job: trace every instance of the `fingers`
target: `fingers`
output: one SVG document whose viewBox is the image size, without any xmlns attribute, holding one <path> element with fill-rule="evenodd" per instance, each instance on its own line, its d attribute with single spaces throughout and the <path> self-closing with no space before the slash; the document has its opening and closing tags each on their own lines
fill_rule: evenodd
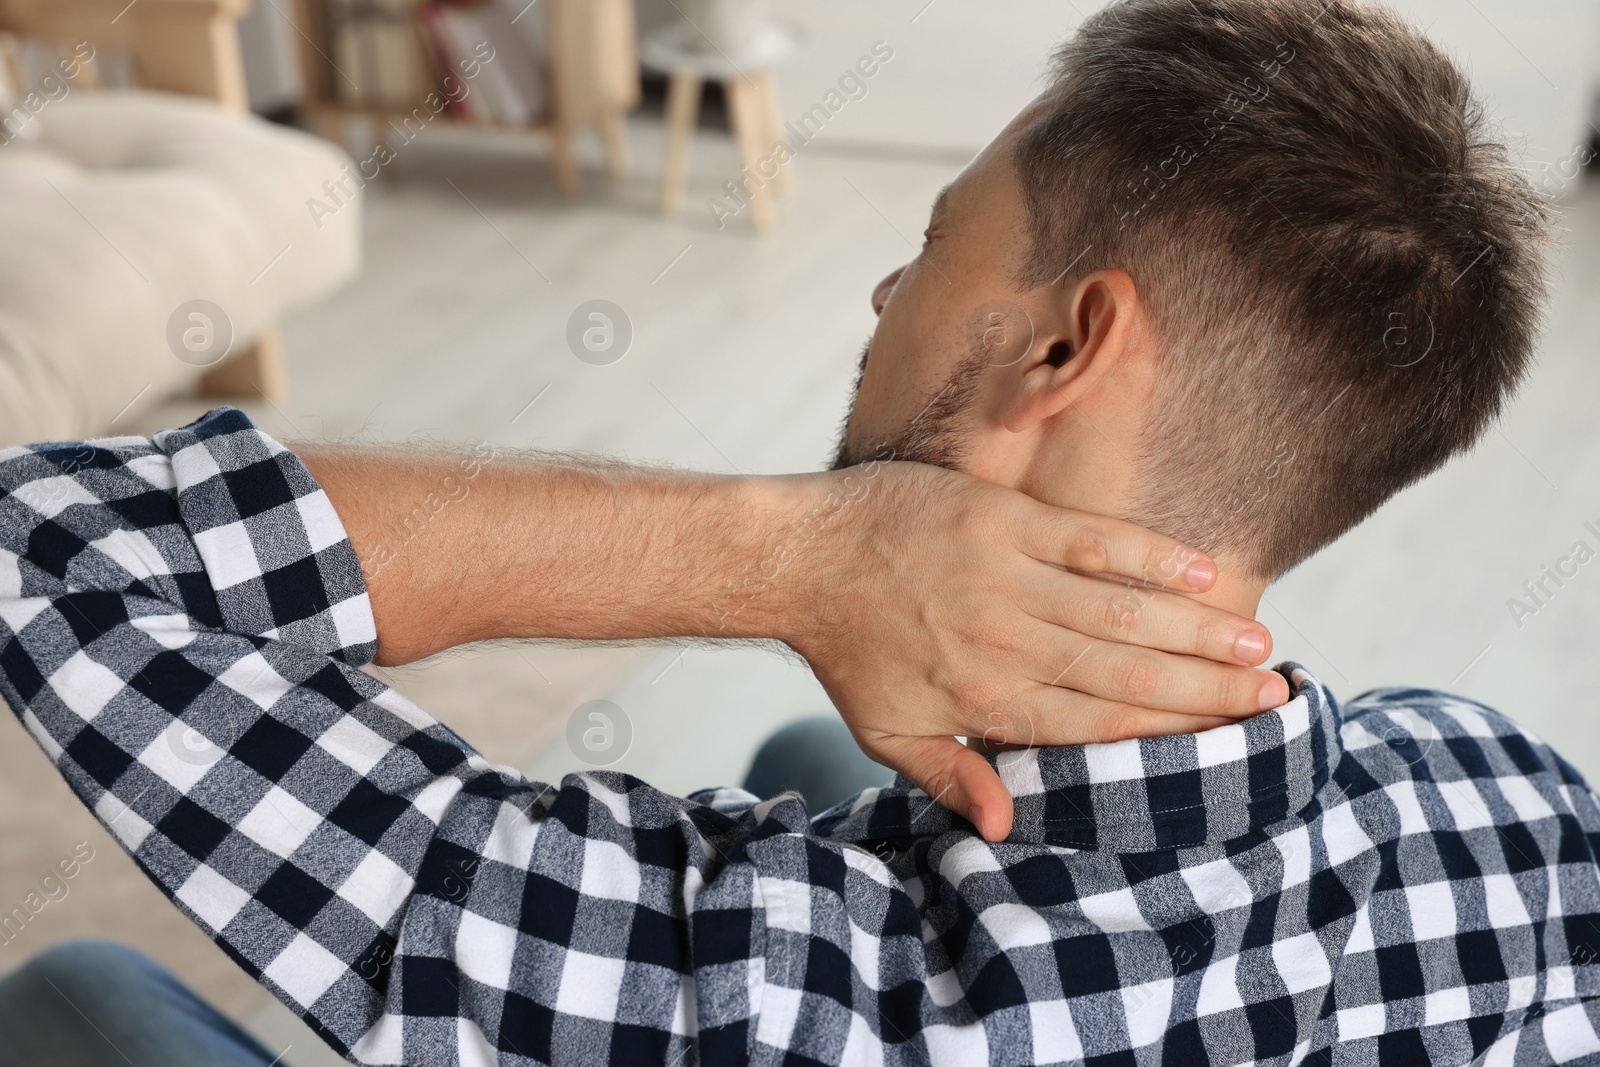
<svg viewBox="0 0 1600 1067">
<path fill-rule="evenodd" d="M 1010 834 L 1014 819 L 1013 800 L 992 765 L 976 749 L 968 748 L 951 737 L 880 735 L 863 744 L 872 758 L 899 771 L 945 808 L 968 820 L 985 840 L 998 843 Z M 1021 729 L 1009 733 L 991 726 L 982 735 L 974 729 L 974 746 L 989 749 L 1029 745 L 1108 743 L 1138 737 L 1197 732 L 1233 723 L 1230 719 L 1156 712 L 1056 691 L 1055 697 L 1041 696 L 1042 713 L 1023 713 Z M 1048 706 L 1063 697 L 1076 698 L 1075 706 L 1067 710 Z"/>
<path fill-rule="evenodd" d="M 1056 632 L 1039 634 L 1035 647 L 1052 650 L 1052 658 L 1033 680 L 1111 701 L 1164 711 L 1231 718 L 1245 717 L 1283 705 L 1290 697 L 1288 683 L 1278 672 L 1221 664 L 1193 656 L 1184 656 L 1125 644 L 1078 637 L 1063 638 Z"/>
<path fill-rule="evenodd" d="M 990 702 L 963 727 L 976 746 L 989 750 L 1001 748 L 1111 743 L 1137 737 L 1150 737 L 1197 732 L 1235 723 L 1236 717 L 1192 714 L 1159 710 L 1091 696 L 1061 688 L 1041 685 L 1008 701 Z"/>
<path fill-rule="evenodd" d="M 899 771 L 941 805 L 972 823 L 982 837 L 991 842 L 1001 841 L 1010 833 L 1013 819 L 1012 799 L 994 769 L 980 754 L 965 747 L 952 737 L 881 735 L 865 746 L 873 758 Z"/>
<path fill-rule="evenodd" d="M 1110 574 L 1163 587 L 1192 592 L 1206 591 L 1215 583 L 1217 567 L 1209 557 L 1177 541 L 1125 521 L 1033 502 L 1032 519 L 1023 523 L 1018 545 L 1035 558 L 1089 573 Z"/>
<path fill-rule="evenodd" d="M 1234 664 L 1257 665 L 1267 660 L 1272 646 L 1271 635 L 1262 624 L 1178 594 L 1041 567 L 1041 581 L 1031 587 L 1026 606 L 1039 618 L 1091 637 Z"/>
</svg>

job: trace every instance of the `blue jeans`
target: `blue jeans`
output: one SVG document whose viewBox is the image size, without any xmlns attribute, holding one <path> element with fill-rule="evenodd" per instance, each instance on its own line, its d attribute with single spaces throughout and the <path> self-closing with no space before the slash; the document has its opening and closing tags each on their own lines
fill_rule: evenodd
<svg viewBox="0 0 1600 1067">
<path fill-rule="evenodd" d="M 774 733 L 757 752 L 743 787 L 765 800 L 791 789 L 803 795 L 813 816 L 866 788 L 889 784 L 894 772 L 871 761 L 859 748 L 837 715 L 802 719 Z"/>
<path fill-rule="evenodd" d="M 49 948 L 0 982 L 0 1067 L 112 1067 L 131 1063 L 142 1067 L 268 1067 L 276 1056 L 200 999 L 168 971 L 132 949 L 106 941 L 78 941 Z"/>
<path fill-rule="evenodd" d="M 0 981 L 0 1067 L 211 1067 L 272 1067 L 276 1056 L 202 1000 L 171 973 L 134 950 L 106 941 L 79 941 L 50 948 Z M 744 787 L 765 800 L 789 789 L 802 793 L 814 814 L 869 786 L 887 784 L 892 773 L 864 757 L 837 717 L 805 719 L 777 732 L 758 750 Z"/>
</svg>

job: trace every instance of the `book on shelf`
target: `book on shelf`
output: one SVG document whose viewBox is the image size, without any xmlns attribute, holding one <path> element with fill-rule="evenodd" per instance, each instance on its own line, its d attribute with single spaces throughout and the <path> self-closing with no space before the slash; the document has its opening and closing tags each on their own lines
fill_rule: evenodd
<svg viewBox="0 0 1600 1067">
<path fill-rule="evenodd" d="M 421 6 L 418 16 L 437 78 L 445 92 L 451 114 L 460 120 L 468 122 L 488 122 L 492 118 L 484 108 L 479 92 L 470 87 L 464 94 L 447 79 L 461 80 L 463 69 L 471 69 L 470 63 L 477 58 L 471 56 L 470 46 L 464 53 L 459 44 L 451 11 L 445 4 L 427 3 Z M 467 62 L 470 66 L 463 68 L 457 64 Z"/>
<path fill-rule="evenodd" d="M 464 85 L 445 92 L 453 116 L 467 122 L 514 127 L 538 125 L 547 119 L 551 110 L 550 63 L 543 11 L 535 0 L 480 0 L 470 3 L 435 0 L 324 0 L 337 100 L 350 106 L 410 110 L 419 105 L 429 91 L 452 89 L 443 82 L 447 76 Z"/>
<path fill-rule="evenodd" d="M 462 70 L 475 69 L 477 73 L 467 93 L 450 95 L 455 114 L 466 121 L 514 127 L 534 125 L 544 121 L 549 112 L 548 63 L 545 55 L 541 13 L 532 5 L 516 7 L 511 3 L 492 2 L 469 5 L 431 3 L 422 6 L 422 22 L 440 78 L 449 75 L 460 79 Z"/>
</svg>

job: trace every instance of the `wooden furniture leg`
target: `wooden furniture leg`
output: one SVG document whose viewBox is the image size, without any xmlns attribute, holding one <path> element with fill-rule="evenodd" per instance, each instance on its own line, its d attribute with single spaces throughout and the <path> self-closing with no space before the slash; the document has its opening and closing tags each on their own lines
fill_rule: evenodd
<svg viewBox="0 0 1600 1067">
<path fill-rule="evenodd" d="M 551 133 L 558 183 L 569 200 L 581 193 L 581 177 L 573 154 L 572 137 L 592 125 L 598 127 L 605 148 L 609 170 L 618 177 L 625 175 L 629 165 L 623 115 L 637 105 L 641 93 L 633 0 L 541 0 L 550 59 L 553 125 Z"/>
<path fill-rule="evenodd" d="M 759 175 L 760 162 L 772 153 L 765 136 L 769 123 L 760 91 L 753 83 L 736 76 L 725 83 L 736 137 L 742 161 L 747 168 L 750 179 L 747 185 L 752 222 L 758 234 L 770 232 L 778 224 L 770 182 L 764 182 Z"/>
<path fill-rule="evenodd" d="M 631 162 L 627 139 L 624 113 L 607 108 L 599 117 L 599 125 L 610 173 L 614 178 L 624 178 L 631 172 Z"/>
<path fill-rule="evenodd" d="M 287 379 L 279 332 L 275 326 L 268 326 L 260 332 L 254 345 L 207 372 L 200 380 L 199 395 L 207 397 L 260 397 L 275 403 L 282 403 L 287 398 Z"/>
<path fill-rule="evenodd" d="M 696 126 L 703 84 L 701 76 L 694 71 L 680 70 L 671 75 L 669 83 L 666 129 L 666 151 L 661 190 L 661 208 L 663 215 L 670 217 L 677 214 L 681 206 L 686 185 L 688 154 Z"/>
<path fill-rule="evenodd" d="M 767 143 L 767 152 L 775 152 L 779 144 L 785 144 L 784 123 L 774 80 L 770 71 L 763 70 L 751 74 L 750 78 L 754 82 L 761 97 L 761 112 L 766 124 L 764 139 Z M 794 165 L 792 159 L 780 166 L 771 184 L 778 193 L 786 193 L 791 185 L 791 170 Z"/>
<path fill-rule="evenodd" d="M 550 131 L 553 164 L 560 193 L 568 200 L 577 200 L 582 194 L 582 178 L 574 152 L 572 128 L 558 122 Z"/>
</svg>

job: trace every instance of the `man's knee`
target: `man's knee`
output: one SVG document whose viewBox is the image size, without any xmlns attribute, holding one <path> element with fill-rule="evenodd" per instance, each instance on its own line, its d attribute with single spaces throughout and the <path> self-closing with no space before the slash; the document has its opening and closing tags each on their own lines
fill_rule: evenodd
<svg viewBox="0 0 1600 1067">
<path fill-rule="evenodd" d="M 88 939 L 65 942 L 51 947 L 37 954 L 7 980 L 7 984 L 16 983 L 28 992 L 38 994 L 36 1002 L 47 1003 L 53 998 L 62 999 L 78 1010 L 88 1011 L 88 1002 L 97 1001 L 103 990 L 134 986 L 161 972 L 158 966 L 137 951 L 112 941 Z"/>
<path fill-rule="evenodd" d="M 814 753 L 833 753 L 846 743 L 854 748 L 847 729 L 838 717 L 816 716 L 790 723 L 773 733 L 763 744 L 758 754 L 770 758 L 795 752 Z"/>
</svg>

